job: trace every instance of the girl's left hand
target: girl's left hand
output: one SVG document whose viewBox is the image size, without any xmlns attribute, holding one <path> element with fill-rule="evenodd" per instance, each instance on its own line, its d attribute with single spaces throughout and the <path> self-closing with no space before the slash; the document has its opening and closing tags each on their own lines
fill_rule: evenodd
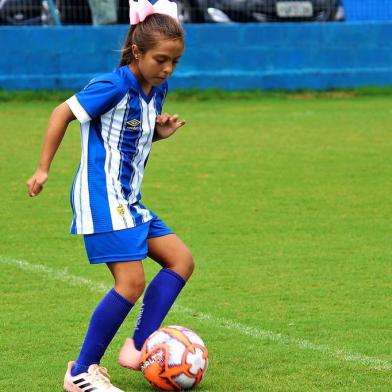
<svg viewBox="0 0 392 392">
<path fill-rule="evenodd" d="M 173 135 L 177 130 L 179 128 L 186 124 L 186 120 L 179 120 L 179 116 L 177 114 L 171 115 L 164 113 L 156 117 L 155 136 L 155 140 L 161 139 L 165 139 Z"/>
</svg>

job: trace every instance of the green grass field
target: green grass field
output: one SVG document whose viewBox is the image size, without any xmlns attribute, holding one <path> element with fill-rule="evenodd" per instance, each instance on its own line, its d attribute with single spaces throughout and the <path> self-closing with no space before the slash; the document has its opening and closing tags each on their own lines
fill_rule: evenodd
<svg viewBox="0 0 392 392">
<path fill-rule="evenodd" d="M 235 95 L 228 99 L 204 95 L 195 100 L 186 96 L 169 99 L 165 110 L 180 113 L 189 123 L 174 138 L 154 144 L 143 188 L 144 203 L 161 216 L 191 248 L 197 263 L 197 270 L 164 323 L 188 326 L 200 334 L 210 350 L 210 369 L 199 390 L 203 392 L 218 391 L 392 391 L 392 281 L 391 201 L 392 143 L 391 133 L 392 115 L 391 96 L 359 96 L 343 94 Z M 67 234 L 70 222 L 69 189 L 79 160 L 80 148 L 78 125 L 73 123 L 54 162 L 49 181 L 42 195 L 34 200 L 27 197 L 25 183 L 37 163 L 43 133 L 51 110 L 60 102 L 58 94 L 38 101 L 32 96 L 0 100 L 1 207 L 0 248 L 1 280 L 0 391 L 61 391 L 66 363 L 77 355 L 92 311 L 111 281 L 105 266 L 90 266 L 86 260 L 82 238 Z M 141 375 L 117 367 L 116 357 L 125 337 L 132 332 L 137 313 L 136 308 L 122 327 L 101 363 L 108 367 L 116 385 L 128 391 L 152 391 Z M 150 280 L 158 267 L 146 260 L 146 274 Z"/>
</svg>

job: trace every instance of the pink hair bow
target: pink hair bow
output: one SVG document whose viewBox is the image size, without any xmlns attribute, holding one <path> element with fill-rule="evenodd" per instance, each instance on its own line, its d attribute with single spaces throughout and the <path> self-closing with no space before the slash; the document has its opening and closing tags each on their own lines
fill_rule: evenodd
<svg viewBox="0 0 392 392">
<path fill-rule="evenodd" d="M 153 5 L 147 0 L 129 0 L 130 10 L 130 24 L 135 25 L 145 20 L 147 16 L 157 13 L 164 14 L 172 17 L 178 20 L 177 5 L 176 3 L 168 0 L 159 0 Z"/>
</svg>

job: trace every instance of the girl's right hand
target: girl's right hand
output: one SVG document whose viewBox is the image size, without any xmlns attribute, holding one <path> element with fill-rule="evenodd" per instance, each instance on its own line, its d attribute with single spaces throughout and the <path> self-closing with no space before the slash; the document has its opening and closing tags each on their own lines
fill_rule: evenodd
<svg viewBox="0 0 392 392">
<path fill-rule="evenodd" d="M 28 193 L 30 197 L 34 197 L 38 195 L 42 190 L 43 186 L 46 182 L 48 178 L 48 172 L 38 168 L 32 177 L 27 181 L 27 185 Z"/>
</svg>

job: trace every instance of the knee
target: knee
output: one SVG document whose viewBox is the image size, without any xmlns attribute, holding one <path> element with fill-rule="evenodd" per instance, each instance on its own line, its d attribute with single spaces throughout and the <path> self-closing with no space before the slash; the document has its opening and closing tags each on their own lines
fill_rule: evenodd
<svg viewBox="0 0 392 392">
<path fill-rule="evenodd" d="M 135 278 L 117 281 L 115 283 L 116 292 L 117 291 L 124 297 L 133 303 L 136 303 L 138 299 L 142 296 L 145 288 L 145 281 L 143 276 Z"/>
<path fill-rule="evenodd" d="M 195 263 L 194 259 L 192 255 L 188 250 L 183 256 L 180 264 L 179 267 L 181 271 L 180 275 L 186 280 L 188 280 L 191 276 L 195 268 Z"/>
<path fill-rule="evenodd" d="M 195 262 L 193 257 L 191 253 L 189 253 L 189 256 L 187 262 L 187 266 L 189 274 L 190 277 L 192 275 L 195 268 Z"/>
<path fill-rule="evenodd" d="M 134 279 L 130 284 L 130 288 L 136 298 L 136 300 L 140 298 L 142 295 L 145 289 L 145 282 L 144 277 L 139 279 Z"/>
</svg>

